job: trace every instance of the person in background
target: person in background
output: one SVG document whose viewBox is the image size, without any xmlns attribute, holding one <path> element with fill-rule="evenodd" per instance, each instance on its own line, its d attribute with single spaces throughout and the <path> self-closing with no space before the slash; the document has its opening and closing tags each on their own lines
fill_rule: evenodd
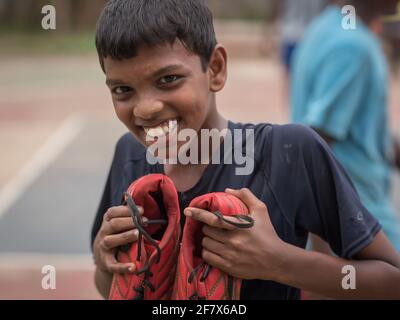
<svg viewBox="0 0 400 320">
<path fill-rule="evenodd" d="M 393 167 L 400 168 L 400 145 L 391 135 L 387 118 L 388 106 L 388 66 L 381 45 L 375 33 L 384 28 L 379 28 L 381 16 L 395 13 L 398 0 L 349 0 L 345 1 L 337 0 L 331 5 L 312 23 L 294 57 L 291 87 L 291 109 L 293 122 L 308 125 L 317 131 L 331 146 L 335 155 L 350 176 L 363 203 L 382 225 L 384 231 L 397 250 L 400 251 L 400 225 L 391 202 L 391 176 Z M 356 10 L 356 29 L 347 31 L 342 25 L 344 17 L 342 6 L 351 4 Z M 320 240 L 313 238 L 313 248 L 326 251 L 328 247 Z M 361 214 L 357 219 L 363 219 Z"/>
<path fill-rule="evenodd" d="M 309 25 L 323 10 L 329 4 L 330 0 L 279 0 L 281 1 L 276 1 L 274 11 L 276 11 L 280 19 L 279 23 L 280 37 L 280 57 L 282 68 L 282 81 L 283 85 L 282 90 L 282 100 L 285 106 L 285 111 L 288 112 L 290 85 L 290 81 L 292 69 L 292 62 L 294 54 L 306 31 Z"/>
<path fill-rule="evenodd" d="M 285 0 L 277 2 L 281 5 L 279 9 L 281 18 L 280 26 L 281 48 L 281 59 L 288 76 L 290 74 L 293 54 L 303 36 L 311 21 L 322 12 L 329 2 L 328 0 Z"/>
</svg>

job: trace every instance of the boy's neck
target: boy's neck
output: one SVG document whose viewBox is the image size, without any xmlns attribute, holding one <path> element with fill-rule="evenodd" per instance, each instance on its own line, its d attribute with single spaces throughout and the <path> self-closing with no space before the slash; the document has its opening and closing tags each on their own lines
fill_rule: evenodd
<svg viewBox="0 0 400 320">
<path fill-rule="evenodd" d="M 210 104 L 211 104 L 210 111 L 202 127 L 202 129 L 210 129 L 208 130 L 215 129 L 221 131 L 227 128 L 228 126 L 228 121 L 218 112 L 216 102 L 216 95 L 212 94 L 210 98 L 211 99 Z"/>
<path fill-rule="evenodd" d="M 201 147 L 202 143 L 209 143 L 209 146 L 211 141 L 202 142 L 199 137 L 198 143 L 199 151 L 199 164 L 164 164 L 164 170 L 165 174 L 173 180 L 178 191 L 182 192 L 190 189 L 196 185 L 209 164 L 201 164 Z M 217 129 L 219 133 L 228 128 L 228 122 L 215 108 L 214 113 L 216 114 L 210 115 L 209 119 L 206 120 L 202 129 L 210 129 L 208 130 Z M 213 155 L 216 151 L 216 148 L 219 148 L 223 141 L 221 138 L 220 144 L 216 145 L 211 144 L 209 148 L 209 153 L 208 158 L 210 162 L 213 157 Z"/>
</svg>

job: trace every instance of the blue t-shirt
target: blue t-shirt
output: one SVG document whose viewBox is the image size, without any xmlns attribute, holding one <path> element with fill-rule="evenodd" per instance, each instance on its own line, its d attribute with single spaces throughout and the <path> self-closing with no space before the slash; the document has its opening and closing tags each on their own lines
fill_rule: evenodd
<svg viewBox="0 0 400 320">
<path fill-rule="evenodd" d="M 356 30 L 345 30 L 342 26 L 343 15 L 338 7 L 330 6 L 312 24 L 294 58 L 291 99 L 293 122 L 311 126 L 336 140 L 332 146 L 334 154 L 349 174 L 365 206 L 381 223 L 385 232 L 396 248 L 400 251 L 400 227 L 390 200 L 390 187 L 392 143 L 387 120 L 387 98 L 388 78 L 387 65 L 379 42 L 358 18 Z"/>
<path fill-rule="evenodd" d="M 183 211 L 195 197 L 213 192 L 222 192 L 227 188 L 239 189 L 245 187 L 250 189 L 268 208 L 271 221 L 279 237 L 284 241 L 298 247 L 305 248 L 309 231 L 316 234 L 328 242 L 337 255 L 346 258 L 350 258 L 370 244 L 381 229 L 380 225 L 363 206 L 346 173 L 333 156 L 329 147 L 314 131 L 306 127 L 297 125 L 273 126 L 268 124 L 246 125 L 229 122 L 229 129 L 233 135 L 234 130 L 242 130 L 243 134 L 248 130 L 254 130 L 254 170 L 248 175 L 236 175 L 237 169 L 243 166 L 234 162 L 230 164 L 224 163 L 209 165 L 196 185 L 188 191 L 179 193 L 180 207 Z M 120 205 L 123 194 L 131 183 L 142 176 L 154 173 L 164 173 L 163 164 L 149 164 L 146 158 L 146 149 L 130 134 L 125 134 L 118 143 L 102 199 L 92 228 L 92 243 L 100 228 L 104 213 L 111 207 Z M 299 299 L 299 290 L 285 285 L 269 281 L 253 280 L 242 282 L 241 299 Z M 246 142 L 240 142 L 226 148 L 223 142 L 220 148 L 221 161 L 225 158 L 225 154 L 238 153 L 246 157 Z M 181 213 L 182 227 L 184 227 L 185 216 Z"/>
</svg>

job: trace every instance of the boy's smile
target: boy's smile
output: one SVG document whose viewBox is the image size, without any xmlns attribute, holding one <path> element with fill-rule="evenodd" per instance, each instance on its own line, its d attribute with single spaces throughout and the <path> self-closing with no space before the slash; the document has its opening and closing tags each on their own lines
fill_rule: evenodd
<svg viewBox="0 0 400 320">
<path fill-rule="evenodd" d="M 209 129 L 218 128 L 219 116 L 216 109 L 214 93 L 220 89 L 215 90 L 215 79 L 216 74 L 210 66 L 204 72 L 199 56 L 188 51 L 179 40 L 174 43 L 153 47 L 141 46 L 135 57 L 123 60 L 115 60 L 108 57 L 104 59 L 104 65 L 107 78 L 106 82 L 111 92 L 114 106 L 117 116 L 142 144 L 148 146 L 152 144 L 151 140 L 162 137 L 167 140 L 171 134 L 177 134 L 184 129 L 194 129 L 197 133 L 201 129 Z M 185 142 L 178 142 L 177 149 L 178 150 Z"/>
<path fill-rule="evenodd" d="M 158 125 L 154 126 L 143 127 L 145 133 L 148 138 L 153 139 L 157 137 L 167 136 L 168 135 L 178 127 L 178 120 L 176 119 L 169 119 L 171 120 L 164 121 Z"/>
</svg>

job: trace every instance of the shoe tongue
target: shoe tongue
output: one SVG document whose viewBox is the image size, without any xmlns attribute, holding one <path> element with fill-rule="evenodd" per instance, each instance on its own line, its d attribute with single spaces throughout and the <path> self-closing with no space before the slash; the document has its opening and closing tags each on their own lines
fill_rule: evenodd
<svg viewBox="0 0 400 320">
<path fill-rule="evenodd" d="M 202 246 L 200 245 L 204 236 L 203 231 L 202 233 L 202 228 L 204 224 L 196 220 L 189 218 L 185 227 L 185 231 L 190 239 L 189 243 L 190 242 L 192 246 L 193 254 L 193 266 L 194 268 L 203 261 L 202 258 Z M 209 211 L 213 210 L 215 206 L 213 203 L 214 194 L 208 194 L 196 198 L 191 201 L 189 207 L 194 207 L 202 209 Z"/>
<path fill-rule="evenodd" d="M 162 177 L 158 175 L 149 175 L 138 180 L 129 187 L 128 191 L 132 196 L 136 204 L 144 209 L 144 213 L 143 216 L 150 220 L 158 220 L 162 219 L 168 221 L 167 213 L 164 204 L 163 193 L 161 181 L 162 181 Z M 165 229 L 166 225 L 158 224 L 146 226 L 145 230 L 157 240 L 160 240 Z M 160 233 L 159 239 L 157 239 L 157 234 Z"/>
<path fill-rule="evenodd" d="M 152 215 L 155 217 L 149 218 L 146 213 L 146 216 L 150 220 L 160 219 L 168 221 L 168 217 L 166 209 L 164 203 L 163 198 L 163 194 L 160 189 L 156 192 L 150 194 L 150 196 L 153 200 L 151 204 L 152 209 L 148 209 L 153 211 Z M 161 240 L 163 236 L 164 232 L 167 227 L 167 224 L 157 224 L 146 227 L 146 229 L 152 236 L 156 240 Z"/>
</svg>

